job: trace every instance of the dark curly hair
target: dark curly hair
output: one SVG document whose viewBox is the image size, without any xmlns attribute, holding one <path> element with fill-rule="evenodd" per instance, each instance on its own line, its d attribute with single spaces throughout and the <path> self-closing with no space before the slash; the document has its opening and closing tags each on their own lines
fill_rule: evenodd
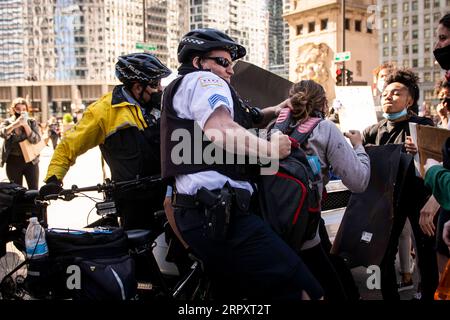
<svg viewBox="0 0 450 320">
<path fill-rule="evenodd" d="M 390 84 L 396 82 L 400 83 L 407 87 L 409 93 L 413 99 L 413 104 L 408 108 L 417 114 L 418 112 L 418 105 L 417 103 L 420 97 L 420 93 L 418 85 L 419 78 L 416 73 L 414 73 L 411 69 L 407 68 L 400 68 L 402 69 L 397 69 L 388 75 L 385 81 L 386 84 L 385 87 Z"/>
<path fill-rule="evenodd" d="M 326 96 L 325 91 L 321 85 L 312 80 L 303 80 L 295 84 L 294 84 L 290 90 L 289 95 L 293 109 L 293 120 L 297 121 L 305 119 L 311 116 L 323 116 L 328 113 L 327 100 Z"/>
<path fill-rule="evenodd" d="M 446 27 L 446 28 L 450 30 L 450 13 L 445 14 L 439 21 L 439 24 L 441 24 Z"/>
</svg>

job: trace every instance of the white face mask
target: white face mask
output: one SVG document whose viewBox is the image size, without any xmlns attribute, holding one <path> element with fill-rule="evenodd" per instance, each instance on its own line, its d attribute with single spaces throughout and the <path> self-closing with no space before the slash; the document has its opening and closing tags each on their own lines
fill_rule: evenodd
<svg viewBox="0 0 450 320">
<path fill-rule="evenodd" d="M 385 83 L 384 79 L 379 79 L 377 82 L 377 88 L 379 92 L 383 92 L 384 87 Z"/>
</svg>

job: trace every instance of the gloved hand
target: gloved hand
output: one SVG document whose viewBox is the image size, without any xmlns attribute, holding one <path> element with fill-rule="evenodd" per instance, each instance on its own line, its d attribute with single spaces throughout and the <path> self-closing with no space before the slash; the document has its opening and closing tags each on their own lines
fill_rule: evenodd
<svg viewBox="0 0 450 320">
<path fill-rule="evenodd" d="M 42 196 L 47 196 L 53 194 L 59 194 L 62 190 L 62 182 L 55 177 L 57 176 L 51 176 L 46 182 L 46 184 L 41 187 L 39 191 L 39 195 Z"/>
</svg>

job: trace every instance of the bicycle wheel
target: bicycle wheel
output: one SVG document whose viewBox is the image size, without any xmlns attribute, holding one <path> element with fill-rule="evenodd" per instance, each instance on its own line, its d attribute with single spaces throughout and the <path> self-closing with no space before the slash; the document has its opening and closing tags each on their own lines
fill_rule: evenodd
<svg viewBox="0 0 450 320">
<path fill-rule="evenodd" d="M 26 266 L 24 253 L 17 249 L 12 242 L 8 242 L 5 255 L 0 258 L 0 295 L 1 299 L 10 300 L 28 300 L 30 297 L 24 288 L 24 283 L 27 273 L 27 266 Z"/>
</svg>

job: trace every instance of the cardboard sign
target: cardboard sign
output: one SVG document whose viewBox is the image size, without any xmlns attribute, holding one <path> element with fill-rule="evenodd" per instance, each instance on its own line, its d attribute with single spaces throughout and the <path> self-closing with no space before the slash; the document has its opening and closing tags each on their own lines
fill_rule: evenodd
<svg viewBox="0 0 450 320">
<path fill-rule="evenodd" d="M 375 108 L 370 86 L 336 86 L 336 98 L 333 104 L 335 106 L 339 106 L 337 111 L 339 115 L 340 128 L 342 132 L 346 132 L 350 130 L 358 130 L 361 132 L 371 125 L 377 123 L 377 120 Z"/>
<path fill-rule="evenodd" d="M 424 171 L 424 166 L 428 158 L 432 158 L 440 162 L 443 160 L 442 155 L 442 147 L 447 138 L 450 137 L 450 130 L 428 126 L 418 125 L 416 127 L 417 143 L 420 167 L 420 172 L 423 177 Z"/>
<path fill-rule="evenodd" d="M 250 106 L 262 108 L 276 105 L 288 98 L 289 91 L 293 84 L 293 83 L 286 79 L 271 72 L 244 61 L 238 61 L 233 68 L 234 74 L 231 79 L 231 84 L 236 90 L 244 101 L 250 105 Z"/>
</svg>

